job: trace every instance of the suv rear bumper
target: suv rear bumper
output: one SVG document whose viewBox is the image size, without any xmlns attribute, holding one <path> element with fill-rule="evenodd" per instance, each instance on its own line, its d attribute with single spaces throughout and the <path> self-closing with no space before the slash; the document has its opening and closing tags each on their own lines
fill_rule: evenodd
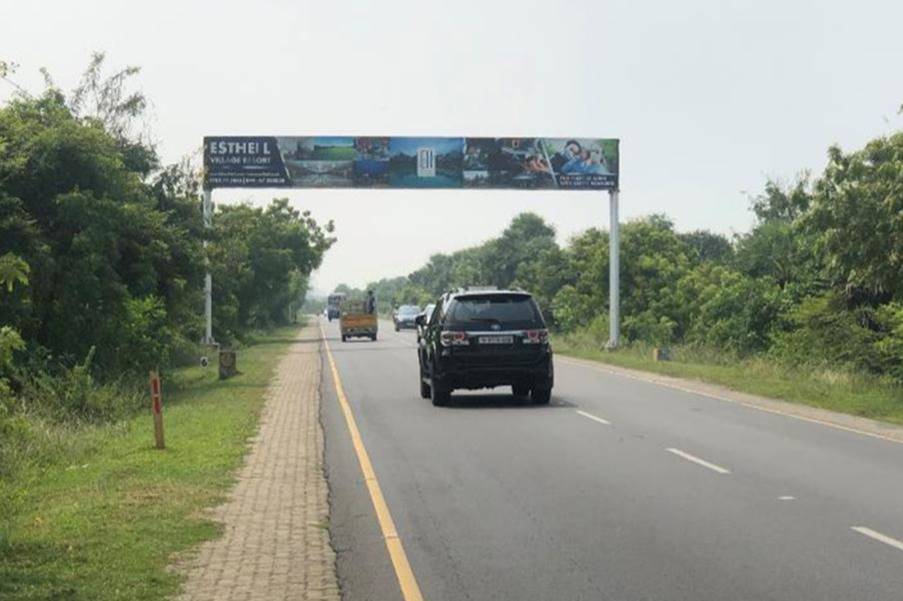
<svg viewBox="0 0 903 601">
<path fill-rule="evenodd" d="M 377 327 L 348 327 L 346 328 L 341 328 L 341 334 L 344 336 L 356 337 L 360 337 L 371 336 L 377 334 Z"/>
<path fill-rule="evenodd" d="M 548 351 L 532 362 L 514 365 L 490 365 L 484 366 L 469 364 L 463 364 L 453 358 L 445 358 L 439 361 L 434 376 L 438 382 L 443 388 L 456 389 L 475 389 L 516 384 L 522 384 L 531 387 L 552 388 L 554 380 L 552 353 Z"/>
</svg>

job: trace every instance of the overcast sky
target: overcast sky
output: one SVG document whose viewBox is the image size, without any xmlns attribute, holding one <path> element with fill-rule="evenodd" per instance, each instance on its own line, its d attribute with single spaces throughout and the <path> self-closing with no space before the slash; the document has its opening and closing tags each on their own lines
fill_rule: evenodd
<svg viewBox="0 0 903 601">
<path fill-rule="evenodd" d="M 199 152 L 203 135 L 293 135 L 332 134 L 620 137 L 622 221 L 655 212 L 667 213 L 682 230 L 706 228 L 725 233 L 746 231 L 752 223 L 746 194 L 759 192 L 768 177 L 790 179 L 801 169 L 821 170 L 831 143 L 850 149 L 902 125 L 896 109 L 903 103 L 903 2 L 897 0 L 747 1 L 469 0 L 289 1 L 145 2 L 107 1 L 51 2 L 0 0 L 0 58 L 21 64 L 15 79 L 30 90 L 41 90 L 40 67 L 47 67 L 62 88 L 71 89 L 95 49 L 106 51 L 111 66 L 140 65 L 140 86 L 152 101 L 152 124 L 164 162 Z M 607 197 L 602 193 L 547 192 L 302 190 L 286 193 L 297 208 L 310 209 L 318 220 L 335 220 L 339 240 L 314 278 L 318 290 L 411 272 L 435 252 L 454 250 L 493 237 L 521 210 L 535 211 L 554 224 L 562 241 L 586 227 L 608 227 Z M 216 191 L 214 201 L 267 203 L 274 191 Z M 9 97 L 10 86 L 0 81 L 0 100 Z"/>
</svg>

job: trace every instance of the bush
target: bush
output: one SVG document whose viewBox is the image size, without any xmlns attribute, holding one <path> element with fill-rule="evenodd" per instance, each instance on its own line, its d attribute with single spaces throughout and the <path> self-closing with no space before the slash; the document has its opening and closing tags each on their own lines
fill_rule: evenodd
<svg viewBox="0 0 903 601">
<path fill-rule="evenodd" d="M 607 313 L 597 315 L 587 326 L 570 332 L 566 334 L 564 339 L 566 345 L 580 348 L 595 349 L 604 349 L 609 341 L 609 317 Z"/>
<path fill-rule="evenodd" d="M 554 297 L 552 301 L 552 310 L 555 321 L 563 332 L 571 332 L 590 322 L 595 312 L 591 304 L 592 298 L 586 295 L 580 295 L 572 285 L 564 285 Z"/>
<path fill-rule="evenodd" d="M 880 373 L 881 360 L 875 344 L 878 339 L 876 332 L 868 327 L 874 311 L 867 307 L 848 309 L 839 294 L 829 292 L 822 295 L 805 298 L 786 314 L 789 330 L 776 333 L 769 355 L 791 366 L 808 365 L 812 366 L 825 365 L 846 366 Z"/>
<path fill-rule="evenodd" d="M 138 299 L 130 299 L 125 303 L 126 315 L 123 328 L 124 332 L 121 342 L 122 363 L 133 373 L 143 375 L 149 370 L 169 365 L 176 337 L 168 324 L 166 308 L 162 300 L 152 295 Z"/>
<path fill-rule="evenodd" d="M 903 303 L 892 303 L 879 307 L 875 312 L 875 320 L 879 329 L 879 338 L 875 341 L 874 346 L 880 365 L 880 369 L 899 382 L 903 382 Z"/>
<path fill-rule="evenodd" d="M 783 292 L 771 278 L 753 278 L 717 265 L 703 264 L 688 273 L 678 282 L 677 293 L 683 308 L 684 338 L 687 343 L 707 347 L 721 348 L 741 356 L 761 351 L 768 347 L 772 330 L 783 307 Z"/>
<path fill-rule="evenodd" d="M 94 353 L 93 347 L 84 361 L 70 368 L 58 366 L 50 368 L 29 371 L 21 383 L 19 395 L 21 412 L 57 422 L 69 421 L 90 422 L 114 421 L 123 418 L 141 406 L 142 391 L 137 384 L 126 385 L 116 381 L 97 383 L 91 372 Z"/>
<path fill-rule="evenodd" d="M 643 342 L 658 346 L 669 346 L 673 341 L 677 323 L 665 315 L 657 316 L 654 311 L 645 311 L 637 315 L 628 316 L 623 319 L 623 329 L 625 337 L 631 342 Z"/>
</svg>

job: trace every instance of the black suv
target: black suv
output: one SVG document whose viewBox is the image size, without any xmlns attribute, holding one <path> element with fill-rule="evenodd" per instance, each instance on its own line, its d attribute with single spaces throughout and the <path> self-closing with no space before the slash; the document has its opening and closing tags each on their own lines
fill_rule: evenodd
<svg viewBox="0 0 903 601">
<path fill-rule="evenodd" d="M 547 330 L 538 306 L 530 294 L 522 291 L 460 291 L 447 293 L 438 300 L 431 316 L 418 315 L 417 322 L 423 333 L 418 349 L 420 368 L 420 389 L 422 398 L 431 398 L 434 406 L 449 404 L 451 392 L 455 389 L 475 389 L 511 385 L 515 397 L 530 394 L 533 403 L 544 404 L 549 402 L 554 379 L 552 356 Z"/>
</svg>

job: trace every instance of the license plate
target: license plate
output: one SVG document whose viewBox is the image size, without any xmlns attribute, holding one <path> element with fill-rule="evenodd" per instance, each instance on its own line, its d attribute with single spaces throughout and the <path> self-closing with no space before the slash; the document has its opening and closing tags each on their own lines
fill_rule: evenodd
<svg viewBox="0 0 903 601">
<path fill-rule="evenodd" d="M 513 336 L 508 335 L 506 336 L 482 336 L 478 337 L 479 344 L 513 344 Z"/>
</svg>

